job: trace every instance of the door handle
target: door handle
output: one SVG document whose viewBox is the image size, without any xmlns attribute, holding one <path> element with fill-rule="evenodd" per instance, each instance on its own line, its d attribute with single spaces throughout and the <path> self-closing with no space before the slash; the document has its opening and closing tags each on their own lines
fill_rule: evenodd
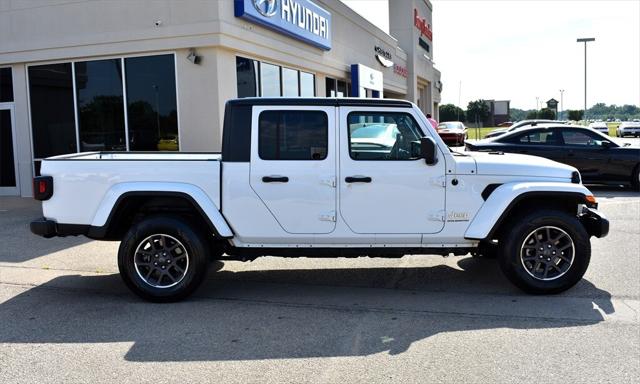
<svg viewBox="0 0 640 384">
<path fill-rule="evenodd" d="M 369 183 L 373 180 L 372 179 L 371 177 L 363 176 L 350 176 L 345 178 L 345 182 L 350 183 L 361 182 L 365 183 Z"/>
<path fill-rule="evenodd" d="M 276 182 L 287 183 L 289 180 L 289 178 L 285 176 L 264 176 L 263 178 L 262 176 L 262 181 L 266 183 Z"/>
</svg>

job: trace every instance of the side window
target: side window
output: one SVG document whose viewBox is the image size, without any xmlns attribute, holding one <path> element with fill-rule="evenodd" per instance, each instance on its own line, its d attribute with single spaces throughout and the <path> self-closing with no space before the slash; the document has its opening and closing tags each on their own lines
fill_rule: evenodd
<svg viewBox="0 0 640 384">
<path fill-rule="evenodd" d="M 538 130 L 540 131 L 527 132 L 512 138 L 509 142 L 522 144 L 527 145 L 553 145 L 557 144 L 557 135 L 553 131 L 547 130 Z"/>
<path fill-rule="evenodd" d="M 258 150 L 260 158 L 264 160 L 322 160 L 327 157 L 328 149 L 328 118 L 326 113 L 321 111 L 265 111 L 259 114 L 258 141 Z"/>
<path fill-rule="evenodd" d="M 407 113 L 391 112 L 353 112 L 348 115 L 349 152 L 352 159 L 357 160 L 412 160 L 418 158 L 416 151 L 419 151 L 419 141 L 423 135 L 418 125 L 411 115 Z"/>
<path fill-rule="evenodd" d="M 585 132 L 577 130 L 563 130 L 562 134 L 565 145 L 576 146 L 601 146 L 602 142 L 599 137 L 595 137 Z"/>
</svg>

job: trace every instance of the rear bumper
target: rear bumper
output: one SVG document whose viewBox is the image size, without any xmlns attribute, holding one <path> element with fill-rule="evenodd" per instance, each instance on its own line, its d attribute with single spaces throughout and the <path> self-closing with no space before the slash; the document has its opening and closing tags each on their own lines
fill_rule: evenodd
<svg viewBox="0 0 640 384">
<path fill-rule="evenodd" d="M 594 236 L 600 238 L 604 237 L 608 234 L 609 230 L 609 221 L 599 212 L 594 209 L 590 208 L 585 208 L 582 215 L 580 216 L 580 220 L 589 234 L 590 236 Z"/>
<path fill-rule="evenodd" d="M 33 234 L 47 238 L 71 236 L 86 235 L 88 234 L 90 227 L 89 225 L 68 224 L 60 224 L 55 222 L 55 221 L 44 218 L 34 220 L 30 224 L 30 229 Z"/>
</svg>

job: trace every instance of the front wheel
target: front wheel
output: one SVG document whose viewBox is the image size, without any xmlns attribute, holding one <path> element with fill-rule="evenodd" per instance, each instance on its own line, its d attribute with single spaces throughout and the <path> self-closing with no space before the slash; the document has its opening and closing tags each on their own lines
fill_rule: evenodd
<svg viewBox="0 0 640 384">
<path fill-rule="evenodd" d="M 503 272 L 510 281 L 524 291 L 533 294 L 552 294 L 564 291 L 575 285 L 583 276 L 589 264 L 591 251 L 589 236 L 581 223 L 576 217 L 559 210 L 542 210 L 529 213 L 511 223 L 512 232 L 506 236 L 500 259 L 500 265 Z"/>
<path fill-rule="evenodd" d="M 194 291 L 202 282 L 206 274 L 209 261 L 209 243 L 205 236 L 181 218 L 162 216 L 154 216 L 143 220 L 133 226 L 125 236 L 121 243 L 118 254 L 118 263 L 120 274 L 126 285 L 139 296 L 147 300 L 157 302 L 170 302 L 182 300 Z"/>
<path fill-rule="evenodd" d="M 640 164 L 638 164 L 635 168 L 631 179 L 631 183 L 630 183 L 632 188 L 637 191 L 640 191 Z"/>
</svg>

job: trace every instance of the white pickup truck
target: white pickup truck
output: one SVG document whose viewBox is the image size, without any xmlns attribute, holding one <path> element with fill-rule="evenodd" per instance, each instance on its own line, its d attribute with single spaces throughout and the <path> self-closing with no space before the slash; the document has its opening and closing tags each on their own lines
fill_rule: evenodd
<svg viewBox="0 0 640 384">
<path fill-rule="evenodd" d="M 31 222 L 31 232 L 45 237 L 83 235 L 93 239 L 121 241 L 118 256 L 119 269 L 125 284 L 141 297 L 154 301 L 177 301 L 192 293 L 204 278 L 209 260 L 251 260 L 261 256 L 355 257 L 360 256 L 399 257 L 406 254 L 477 255 L 496 256 L 505 275 L 523 291 L 540 294 L 562 292 L 580 281 L 590 261 L 590 236 L 603 237 L 608 233 L 609 223 L 597 210 L 596 198 L 582 184 L 577 169 L 538 157 L 497 153 L 459 153 L 449 149 L 416 106 L 408 101 L 393 100 L 336 98 L 292 99 L 248 98 L 228 101 L 225 113 L 222 153 L 83 153 L 53 157 L 42 161 L 41 176 L 34 178 L 34 198 L 43 201 L 43 218 Z"/>
</svg>

